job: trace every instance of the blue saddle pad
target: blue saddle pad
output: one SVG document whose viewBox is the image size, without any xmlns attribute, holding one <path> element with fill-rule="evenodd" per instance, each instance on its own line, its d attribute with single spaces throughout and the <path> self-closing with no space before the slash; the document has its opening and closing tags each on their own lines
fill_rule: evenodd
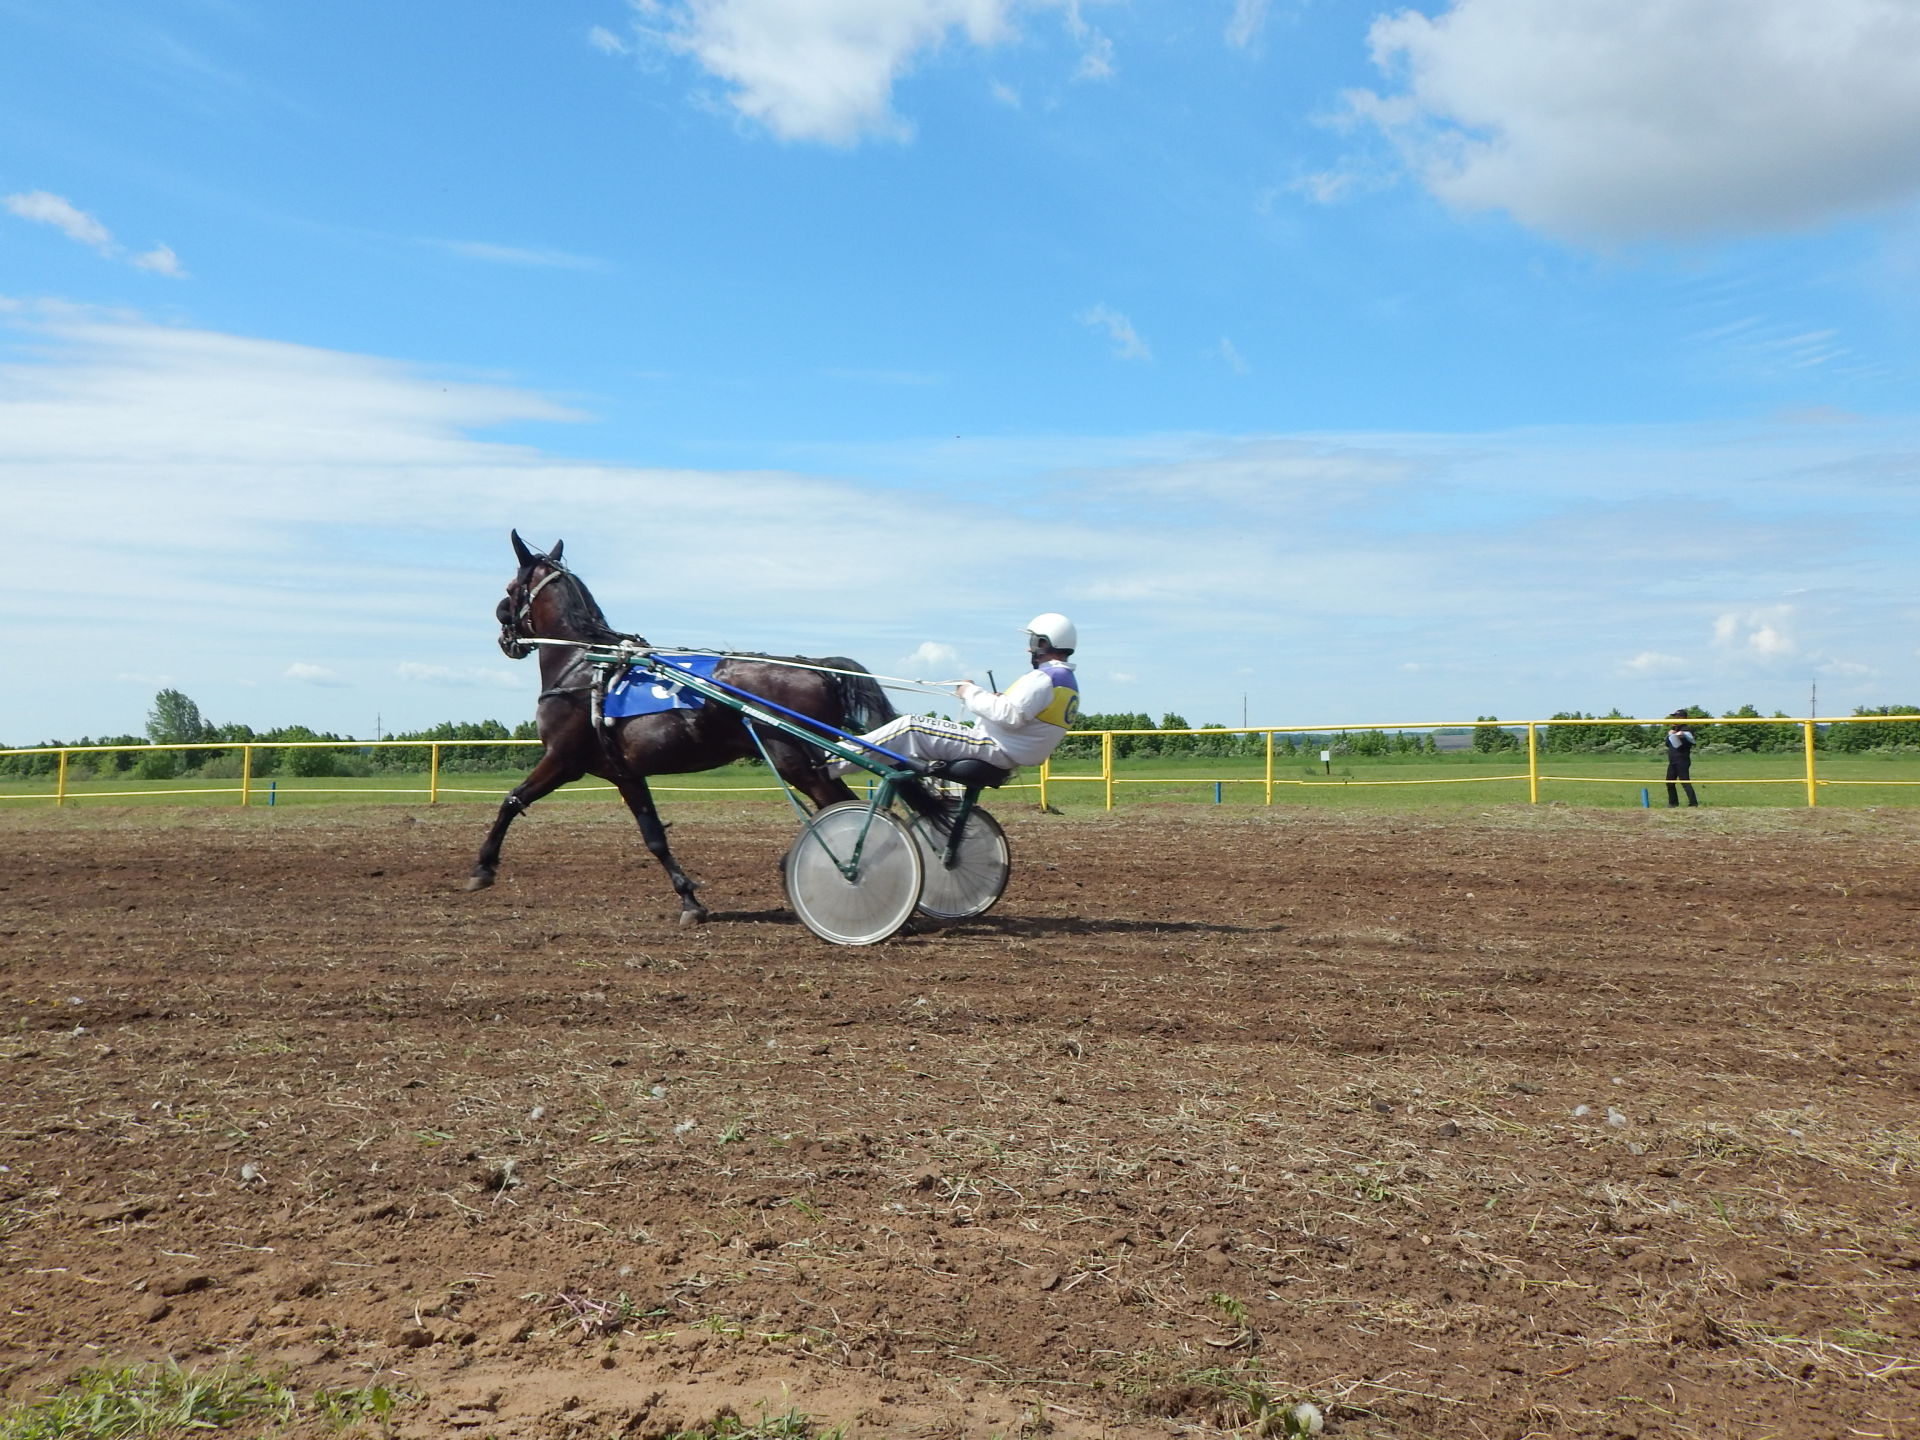
<svg viewBox="0 0 1920 1440">
<path fill-rule="evenodd" d="M 679 710 L 698 709 L 705 707 L 705 698 L 680 686 L 669 677 L 637 667 L 631 667 L 607 689 L 603 704 L 603 716 L 621 719 Z M 711 679 L 722 658 L 718 656 L 676 656 L 658 658 L 657 663 L 665 667 L 679 669 L 700 678 Z"/>
</svg>

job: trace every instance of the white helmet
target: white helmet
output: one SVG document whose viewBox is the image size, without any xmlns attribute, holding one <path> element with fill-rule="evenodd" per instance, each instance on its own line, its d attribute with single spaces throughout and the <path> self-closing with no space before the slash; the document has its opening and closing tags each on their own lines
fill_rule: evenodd
<svg viewBox="0 0 1920 1440">
<path fill-rule="evenodd" d="M 1058 613 L 1048 612 L 1037 616 L 1027 624 L 1025 628 L 1030 638 L 1030 649 L 1041 648 L 1032 642 L 1036 640 L 1045 642 L 1045 647 L 1065 651 L 1071 651 L 1077 648 L 1077 631 L 1072 621 Z"/>
</svg>

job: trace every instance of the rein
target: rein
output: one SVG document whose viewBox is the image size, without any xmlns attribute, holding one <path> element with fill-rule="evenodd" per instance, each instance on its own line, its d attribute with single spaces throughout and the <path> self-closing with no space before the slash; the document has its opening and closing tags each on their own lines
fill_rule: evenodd
<svg viewBox="0 0 1920 1440">
<path fill-rule="evenodd" d="M 887 676 L 861 670 L 850 670 L 745 652 L 732 652 L 705 648 L 652 646 L 643 644 L 635 648 L 641 654 L 707 656 L 776 665 L 819 673 L 872 679 L 887 689 L 916 691 L 937 695 L 948 695 L 961 680 L 929 680 Z M 527 637 L 522 640 L 524 644 L 582 647 L 607 652 L 596 658 L 608 661 L 620 659 L 618 651 L 625 647 L 595 646 L 591 642 Z"/>
<path fill-rule="evenodd" d="M 763 655 L 685 647 L 654 647 L 638 636 L 623 637 L 617 644 L 530 636 L 525 631 L 535 599 L 550 584 L 563 576 L 574 578 L 571 571 L 559 563 L 546 558 L 550 570 L 540 581 L 528 587 L 517 605 L 508 639 L 528 649 L 542 645 L 574 647 L 597 652 L 595 663 L 614 663 L 620 659 L 619 651 L 634 649 L 650 654 L 704 656 L 769 664 L 824 674 L 871 679 L 886 689 L 948 697 L 960 680 L 927 680 L 879 675 L 863 670 L 851 670 Z M 558 686 L 551 693 L 562 693 Z"/>
</svg>

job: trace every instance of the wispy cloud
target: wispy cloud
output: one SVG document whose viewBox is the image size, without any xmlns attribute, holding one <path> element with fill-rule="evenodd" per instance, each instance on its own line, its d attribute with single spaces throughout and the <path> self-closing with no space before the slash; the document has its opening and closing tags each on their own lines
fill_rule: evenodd
<svg viewBox="0 0 1920 1440">
<path fill-rule="evenodd" d="M 587 31 L 587 41 L 595 49 L 604 54 L 615 55 L 623 55 L 629 53 L 629 47 L 626 42 L 613 32 L 602 26 L 594 25 Z"/>
<path fill-rule="evenodd" d="M 177 278 L 185 278 L 186 272 L 180 263 L 176 254 L 169 245 L 162 244 L 132 257 L 131 262 L 136 268 Z"/>
<path fill-rule="evenodd" d="M 64 197 L 43 190 L 11 194 L 5 197 L 4 204 L 11 213 L 23 219 L 56 228 L 76 242 L 110 255 L 115 247 L 110 232 L 98 219 L 75 206 Z"/>
<path fill-rule="evenodd" d="M 186 273 L 174 251 L 164 243 L 129 257 L 124 247 L 116 242 L 107 226 L 96 217 L 76 206 L 65 197 L 45 191 L 9 193 L 1 202 L 10 213 L 18 218 L 57 229 L 70 239 L 109 259 L 122 260 L 140 269 L 175 278 L 184 278 Z"/>
<path fill-rule="evenodd" d="M 101 652 L 166 654 L 171 678 L 211 712 L 259 725 L 293 720 L 348 732 L 377 710 L 398 730 L 443 720 L 449 691 L 533 699 L 538 672 L 498 656 L 492 612 L 511 569 L 508 528 L 562 538 L 615 624 L 666 643 L 860 657 L 939 680 L 966 666 L 1017 666 L 1019 623 L 1045 609 L 1076 618 L 1091 685 L 1114 672 L 1139 676 L 1126 708 L 1174 709 L 1200 722 L 1232 719 L 1253 662 L 1257 707 L 1277 723 L 1310 721 L 1658 706 L 1677 675 L 1703 703 L 1787 708 L 1817 666 L 1824 704 L 1893 703 L 1920 691 L 1910 629 L 1884 619 L 1910 606 L 1911 519 L 1893 465 L 1920 466 L 1920 425 L 1879 422 L 1473 434 L 1023 436 L 809 452 L 807 471 L 679 470 L 583 462 L 475 437 L 518 418 L 580 419 L 538 394 L 431 374 L 387 360 L 15 303 L 0 319 L 24 344 L 0 359 L 0 480 L 12 526 L 35 539 L 39 570 L 0 646 L 0 670 L 42 663 L 21 638 L 57 623 L 77 641 L 43 686 L 0 689 L 0 736 L 137 729 L 139 689 L 120 686 L 121 714 L 101 714 L 85 658 Z M 844 551 L 849 516 L 872 534 L 939 534 L 944 551 L 970 557 L 966 593 L 926 586 L 924 547 L 880 545 L 828 576 L 817 557 Z M 710 538 L 714 513 L 728 515 L 724 585 L 712 544 L 654 545 L 661 533 Z"/>
<path fill-rule="evenodd" d="M 338 673 L 325 667 L 305 662 L 296 662 L 289 665 L 283 672 L 282 678 L 300 684 L 327 687 L 340 687 L 346 683 Z"/>
<path fill-rule="evenodd" d="M 605 261 L 554 248 L 514 246 L 482 241 L 437 239 L 423 242 L 461 258 L 488 263 L 531 268 L 548 268 L 590 271 L 608 269 Z"/>
<path fill-rule="evenodd" d="M 1688 664 L 1683 657 L 1658 651 L 1642 651 L 1622 663 L 1621 668 L 1626 674 L 1638 677 L 1661 677 L 1674 675 L 1686 669 Z"/>
<path fill-rule="evenodd" d="M 518 691 L 525 691 L 527 683 L 524 675 L 500 668 L 473 666 L 458 667 L 431 663 L 407 661 L 395 666 L 395 673 L 404 681 L 439 687 Z"/>
<path fill-rule="evenodd" d="M 1260 38 L 1266 23 L 1270 0 L 1234 0 L 1234 6 L 1225 34 L 1226 42 L 1234 48 L 1243 50 L 1252 48 Z"/>
<path fill-rule="evenodd" d="M 1080 323 L 1097 332 L 1104 333 L 1112 343 L 1115 355 L 1122 359 L 1145 361 L 1152 359 L 1151 349 L 1145 340 L 1140 336 L 1129 318 L 1102 301 L 1090 307 L 1078 315 Z"/>
<path fill-rule="evenodd" d="M 943 377 L 932 373 L 899 370 L 843 368 L 830 368 L 822 372 L 828 378 L 865 384 L 914 388 L 926 388 L 943 384 Z"/>
<path fill-rule="evenodd" d="M 1223 336 L 1216 345 L 1216 354 L 1234 373 L 1243 376 L 1251 373 L 1251 367 L 1231 339 Z"/>
</svg>

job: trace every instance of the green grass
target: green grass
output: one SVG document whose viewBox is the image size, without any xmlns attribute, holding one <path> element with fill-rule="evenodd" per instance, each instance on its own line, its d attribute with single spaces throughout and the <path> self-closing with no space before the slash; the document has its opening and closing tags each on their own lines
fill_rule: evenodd
<svg viewBox="0 0 1920 1440">
<path fill-rule="evenodd" d="M 1275 757 L 1274 805 L 1403 810 L 1528 802 L 1525 753 L 1464 753 L 1435 756 L 1337 757 L 1329 767 L 1305 756 Z M 1216 803 L 1239 806 L 1264 804 L 1264 763 L 1261 757 L 1133 756 L 1116 762 L 1115 803 Z M 1584 807 L 1639 807 L 1643 787 L 1654 806 L 1664 806 L 1663 764 L 1643 756 L 1542 754 L 1540 800 Z M 1797 753 L 1738 753 L 1696 757 L 1694 784 L 1705 805 L 1716 807 L 1805 807 L 1803 760 Z M 1821 807 L 1920 806 L 1920 755 L 1833 753 L 1817 756 Z M 367 802 L 428 803 L 427 774 L 396 772 L 372 777 L 306 778 L 276 775 L 252 782 L 252 807 Z M 68 783 L 69 804 L 238 806 L 241 796 L 236 779 L 142 780 L 130 775 Z M 785 804 L 767 772 L 757 767 L 731 766 L 695 775 L 660 777 L 651 787 L 668 807 L 709 799 L 756 800 L 783 811 Z M 1093 779 L 1099 769 L 1098 757 L 1059 759 L 1047 798 L 1055 808 L 1076 812 L 1104 806 L 1104 787 Z M 525 776 L 521 769 L 442 773 L 439 803 L 493 805 Z M 0 780 L 0 809 L 49 804 L 56 787 L 51 778 Z M 617 802 L 616 792 L 602 781 L 585 781 L 556 792 L 546 805 Z M 1029 769 L 995 799 L 1003 809 L 1037 801 L 1038 770 Z"/>
<path fill-rule="evenodd" d="M 1274 804 L 1398 810 L 1528 802 L 1526 754 L 1466 752 L 1439 756 L 1336 757 L 1329 767 L 1304 756 L 1274 758 Z M 1136 756 L 1115 762 L 1115 805 L 1145 801 L 1213 803 L 1216 781 L 1223 805 L 1264 804 L 1264 759 L 1178 755 L 1155 757 Z M 1604 808 L 1639 807 L 1643 787 L 1654 806 L 1665 806 L 1662 762 L 1635 755 L 1541 754 L 1540 802 Z M 1694 785 L 1704 805 L 1723 807 L 1805 807 L 1804 763 L 1798 754 L 1741 754 L 1696 757 Z M 1815 768 L 1823 783 L 1818 792 L 1820 806 L 1920 805 L 1920 755 L 1820 753 Z M 1054 806 L 1074 811 L 1104 805 L 1103 785 L 1089 781 L 1062 781 L 1060 775 L 1096 775 L 1098 758 L 1058 762 L 1048 798 Z"/>
<path fill-rule="evenodd" d="M 0 1440 L 128 1440 L 234 1429 L 252 1437 L 312 1421 L 342 1432 L 370 1425 L 384 1432 L 404 1398 L 384 1386 L 315 1391 L 305 1397 L 280 1381 L 240 1364 L 192 1373 L 172 1363 L 79 1371 L 58 1394 L 0 1410 Z"/>
<path fill-rule="evenodd" d="M 840 1427 L 822 1431 L 813 1418 L 798 1410 L 791 1408 L 779 1414 L 765 1415 L 757 1422 L 749 1422 L 731 1414 L 723 1414 L 697 1428 L 672 1432 L 666 1440 L 843 1440 L 844 1432 Z"/>
</svg>

